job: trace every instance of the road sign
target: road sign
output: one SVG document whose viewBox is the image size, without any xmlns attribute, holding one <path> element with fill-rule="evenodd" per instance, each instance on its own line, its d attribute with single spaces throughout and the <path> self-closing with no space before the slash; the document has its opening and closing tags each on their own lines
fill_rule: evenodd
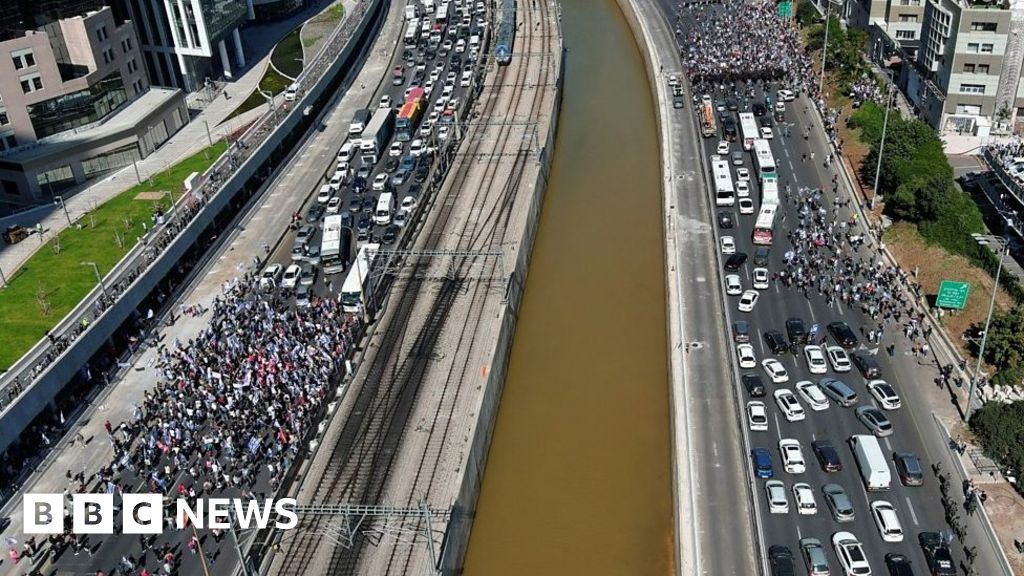
<svg viewBox="0 0 1024 576">
<path fill-rule="evenodd" d="M 789 19 L 793 17 L 793 2 L 790 0 L 784 0 L 781 2 L 779 2 L 777 8 L 779 17 L 785 19 Z"/>
<path fill-rule="evenodd" d="M 936 300 L 936 307 L 945 308 L 964 310 L 970 290 L 970 285 L 966 282 L 949 281 L 945 280 L 941 282 Z"/>
</svg>

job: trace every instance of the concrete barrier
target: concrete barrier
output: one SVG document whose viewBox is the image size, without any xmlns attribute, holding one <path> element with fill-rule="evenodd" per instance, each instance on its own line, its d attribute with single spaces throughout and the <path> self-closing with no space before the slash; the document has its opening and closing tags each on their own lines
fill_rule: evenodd
<svg viewBox="0 0 1024 576">
<path fill-rule="evenodd" d="M 191 221 L 137 277 L 130 276 L 144 257 L 145 245 L 136 246 L 103 280 L 107 286 L 128 280 L 131 285 L 80 335 L 0 412 L 0 452 L 6 450 L 89 360 L 107 343 L 109 339 L 175 269 L 184 255 L 218 224 L 222 225 L 234 216 L 234 208 L 240 208 L 260 186 L 263 180 L 260 174 L 267 172 L 284 159 L 303 134 L 313 126 L 317 114 L 303 115 L 303 109 L 320 110 L 328 102 L 361 55 L 369 38 L 380 28 L 388 3 L 383 0 L 372 0 L 350 39 L 316 83 L 310 86 L 269 136 L 251 152 L 213 194 Z M 50 345 L 44 338 L 5 375 L 0 386 L 10 386 L 14 378 L 36 367 Z M 98 286 L 83 302 L 64 318 L 53 333 L 60 334 L 75 327 L 95 305 L 103 291 Z M 206 175 L 225 167 L 234 146 Z M 239 141 L 244 143 L 251 133 L 247 132 Z M 174 225 L 173 215 L 164 226 Z M 320 54 L 329 49 L 327 44 Z"/>
</svg>

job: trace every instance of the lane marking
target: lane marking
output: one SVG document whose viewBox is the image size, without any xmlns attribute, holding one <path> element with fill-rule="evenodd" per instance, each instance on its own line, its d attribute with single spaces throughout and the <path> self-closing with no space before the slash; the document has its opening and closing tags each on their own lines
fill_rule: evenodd
<svg viewBox="0 0 1024 576">
<path fill-rule="evenodd" d="M 782 438 L 780 421 L 779 420 L 778 412 L 777 411 L 773 413 L 776 426 L 776 430 L 778 439 L 781 440 Z"/>
<path fill-rule="evenodd" d="M 810 314 L 812 321 L 812 323 L 816 323 L 816 319 L 814 314 L 813 305 L 812 307 L 811 302 L 812 301 L 804 299 L 809 309 Z"/>
<path fill-rule="evenodd" d="M 763 334 L 760 328 L 757 329 L 758 338 L 757 345 L 757 349 L 759 353 L 759 356 L 764 357 L 764 347 L 763 338 L 764 340 Z"/>
<path fill-rule="evenodd" d="M 798 540 L 802 539 L 802 532 L 799 525 L 796 525 L 797 534 Z M 793 503 L 796 505 L 796 502 Z"/>
<path fill-rule="evenodd" d="M 915 509 L 909 496 L 906 496 L 905 498 L 906 504 L 907 502 L 908 509 L 911 515 L 912 521 L 915 526 L 918 526 L 919 524 Z"/>
</svg>

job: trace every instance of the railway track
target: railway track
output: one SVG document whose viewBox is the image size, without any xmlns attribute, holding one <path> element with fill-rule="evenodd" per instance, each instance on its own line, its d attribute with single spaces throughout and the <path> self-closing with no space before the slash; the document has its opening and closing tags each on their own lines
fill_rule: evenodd
<svg viewBox="0 0 1024 576">
<path fill-rule="evenodd" d="M 477 300 L 488 283 L 457 277 L 434 281 L 422 277 L 427 263 L 420 260 L 403 282 L 394 282 L 390 316 L 366 375 L 345 415 L 343 426 L 311 499 L 310 504 L 347 503 L 380 504 L 439 340 L 457 301 L 469 299 L 469 311 L 455 337 L 463 362 L 454 362 L 444 380 L 406 504 L 428 497 L 433 490 L 446 441 L 452 432 L 450 415 L 458 404 L 485 307 Z M 523 172 L 530 157 L 530 134 L 526 130 L 519 139 L 511 138 L 515 125 L 497 125 L 467 130 L 465 137 L 468 150 L 450 174 L 453 184 L 442 189 L 434 203 L 436 214 L 422 233 L 424 241 L 420 249 L 476 250 L 502 247 Z M 332 544 L 317 533 L 327 519 L 306 518 L 283 556 L 282 574 L 307 574 L 310 560 L 321 546 L 330 546 L 328 574 L 354 574 L 368 538 L 358 533 L 351 548 Z M 508 96 L 493 95 L 485 100 L 480 117 L 506 112 L 536 116 L 546 91 L 534 89 L 532 98 L 524 98 L 531 70 L 537 66 L 537 83 L 552 73 L 551 59 L 559 55 L 548 57 L 525 57 L 521 65 L 498 68 L 494 84 L 513 88 Z M 482 168 L 483 173 L 473 204 L 491 208 L 476 218 L 452 219 L 460 194 Z M 519 10 L 523 16 L 519 46 L 534 50 L 535 23 L 548 17 L 547 1 Z M 407 573 L 420 549 L 408 546 L 392 546 L 387 573 Z M 511 154 L 514 158 L 510 179 L 499 179 L 503 163 Z M 551 51 L 551 35 L 539 35 L 544 53 Z M 428 282 L 434 284 L 426 304 L 421 297 Z M 444 245 L 444 239 L 457 237 L 456 246 Z M 465 267 L 470 257 L 464 257 L 456 266 Z M 472 158 L 489 158 L 482 166 Z"/>
</svg>

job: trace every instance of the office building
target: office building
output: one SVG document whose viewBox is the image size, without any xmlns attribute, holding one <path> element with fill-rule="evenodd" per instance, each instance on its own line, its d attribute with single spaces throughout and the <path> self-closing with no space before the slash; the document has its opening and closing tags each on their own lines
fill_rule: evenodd
<svg viewBox="0 0 1024 576">
<path fill-rule="evenodd" d="M 189 120 L 182 91 L 151 88 L 139 49 L 139 42 L 132 21 L 117 22 L 109 6 L 73 15 L 66 11 L 46 11 L 48 3 L 67 8 L 67 4 L 56 2 L 36 2 L 41 9 L 22 18 L 22 22 L 35 21 L 34 28 L 23 29 L 18 36 L 8 29 L 5 40 L 0 41 L 0 212 L 49 200 L 54 196 L 148 155 Z"/>
</svg>

